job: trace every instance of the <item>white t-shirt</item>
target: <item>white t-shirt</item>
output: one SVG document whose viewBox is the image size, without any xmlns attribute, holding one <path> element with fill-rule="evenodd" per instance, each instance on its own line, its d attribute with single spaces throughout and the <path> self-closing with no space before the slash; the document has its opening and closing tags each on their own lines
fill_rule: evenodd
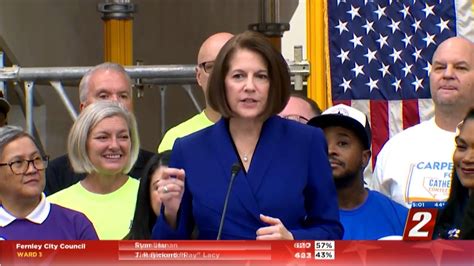
<svg viewBox="0 0 474 266">
<path fill-rule="evenodd" d="M 449 196 L 451 181 L 450 175 L 453 168 L 452 157 L 455 147 L 455 132 L 446 131 L 438 127 L 435 123 L 434 118 L 407 129 L 394 136 L 384 146 L 378 156 L 370 188 L 381 192 L 400 204 L 410 207 L 410 203 L 416 201 L 445 201 Z"/>
</svg>

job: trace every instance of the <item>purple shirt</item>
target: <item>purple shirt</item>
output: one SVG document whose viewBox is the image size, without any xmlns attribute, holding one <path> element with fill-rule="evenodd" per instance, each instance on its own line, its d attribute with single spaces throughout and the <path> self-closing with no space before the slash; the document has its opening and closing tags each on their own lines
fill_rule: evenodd
<svg viewBox="0 0 474 266">
<path fill-rule="evenodd" d="M 0 205 L 0 239 L 3 240 L 97 240 L 98 237 L 92 224 L 86 216 L 82 213 L 53 204 L 49 203 L 46 199 L 43 193 L 41 202 L 26 218 L 18 219 L 12 215 Z"/>
</svg>

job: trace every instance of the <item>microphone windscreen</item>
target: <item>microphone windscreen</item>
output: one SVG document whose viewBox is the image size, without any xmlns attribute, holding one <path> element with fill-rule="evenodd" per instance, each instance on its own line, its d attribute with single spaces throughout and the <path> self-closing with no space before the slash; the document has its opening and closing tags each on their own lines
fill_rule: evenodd
<svg viewBox="0 0 474 266">
<path fill-rule="evenodd" d="M 231 170 L 232 175 L 236 175 L 240 170 L 241 169 L 241 165 L 237 162 L 236 162 L 232 165 Z"/>
</svg>

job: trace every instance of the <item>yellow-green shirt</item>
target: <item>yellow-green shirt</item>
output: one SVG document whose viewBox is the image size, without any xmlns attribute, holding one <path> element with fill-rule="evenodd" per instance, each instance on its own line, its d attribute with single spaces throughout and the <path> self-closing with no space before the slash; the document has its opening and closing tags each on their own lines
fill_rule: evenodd
<svg viewBox="0 0 474 266">
<path fill-rule="evenodd" d="M 83 187 L 79 182 L 48 197 L 49 201 L 70 209 L 76 210 L 85 214 L 93 224 L 100 240 L 119 240 L 124 238 L 129 232 L 133 218 L 135 209 L 137 196 L 139 185 L 139 181 L 133 178 L 129 177 L 126 183 L 114 192 L 107 194 L 98 194 L 90 192 Z"/>
<path fill-rule="evenodd" d="M 158 148 L 158 153 L 160 153 L 167 150 L 171 150 L 173 146 L 176 139 L 182 137 L 186 136 L 197 131 L 205 128 L 214 124 L 211 120 L 209 120 L 203 111 L 200 113 L 180 124 L 168 130 L 165 134 Z"/>
</svg>

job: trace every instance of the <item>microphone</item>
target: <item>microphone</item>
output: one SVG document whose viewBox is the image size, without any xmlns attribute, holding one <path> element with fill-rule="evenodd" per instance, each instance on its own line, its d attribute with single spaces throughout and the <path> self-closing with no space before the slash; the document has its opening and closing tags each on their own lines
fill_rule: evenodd
<svg viewBox="0 0 474 266">
<path fill-rule="evenodd" d="M 241 165 L 237 162 L 236 162 L 232 165 L 231 170 L 231 176 L 230 181 L 226 195 L 223 208 L 222 214 L 220 222 L 218 231 L 217 240 L 220 240 L 221 238 L 222 231 L 225 217 L 230 193 L 233 183 L 235 177 L 240 170 L 241 169 Z"/>
</svg>

